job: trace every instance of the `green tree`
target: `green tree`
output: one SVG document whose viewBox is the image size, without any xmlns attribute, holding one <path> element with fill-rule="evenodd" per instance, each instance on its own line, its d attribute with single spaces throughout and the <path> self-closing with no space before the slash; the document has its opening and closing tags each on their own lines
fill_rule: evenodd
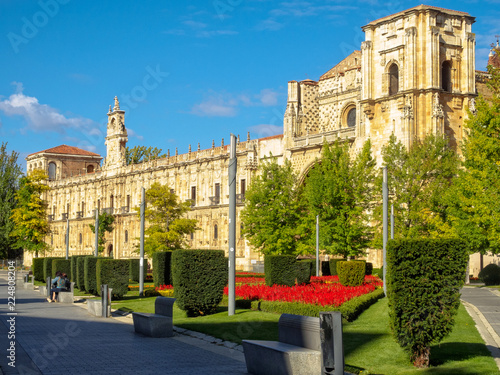
<svg viewBox="0 0 500 375">
<path fill-rule="evenodd" d="M 310 172 L 305 182 L 305 198 L 309 212 L 307 219 L 309 228 L 314 223 L 316 215 L 319 215 L 320 229 L 320 246 L 331 254 L 339 254 L 345 257 L 362 255 L 370 243 L 372 233 L 367 212 L 371 207 L 373 183 L 375 175 L 374 171 L 375 163 L 371 154 L 371 144 L 369 140 L 365 143 L 359 153 L 351 159 L 348 142 L 341 144 L 337 139 L 333 145 L 324 144 L 321 158 Z"/>
<path fill-rule="evenodd" d="M 191 208 L 191 202 L 180 202 L 176 194 L 170 191 L 168 186 L 157 183 L 153 183 L 150 188 L 146 190 L 145 195 L 146 202 L 145 219 L 148 225 L 145 231 L 145 253 L 151 257 L 154 252 L 178 249 L 183 249 L 186 245 L 185 236 L 194 232 L 197 228 L 195 219 L 190 219 L 183 217 Z M 135 208 L 136 212 L 140 215 L 140 208 Z"/>
<path fill-rule="evenodd" d="M 458 235 L 466 239 L 471 253 L 479 251 L 483 254 L 487 252 L 500 253 L 500 193 L 500 70 L 488 65 L 488 70 L 491 76 L 487 84 L 492 93 L 491 98 L 486 98 L 480 95 L 477 99 L 475 112 L 469 111 L 469 117 L 464 123 L 467 134 L 462 146 L 464 168 L 459 173 L 459 177 L 453 190 L 453 194 L 449 197 L 450 205 L 448 212 L 452 219 L 453 225 Z"/>
<path fill-rule="evenodd" d="M 254 178 L 251 185 L 245 194 L 245 206 L 241 214 L 241 220 L 243 224 L 243 233 L 251 244 L 263 254 L 268 255 L 295 254 L 299 252 L 299 242 L 300 238 L 298 229 L 304 209 L 297 184 L 297 178 L 288 159 L 280 166 L 276 159 L 271 154 L 268 159 L 263 161 L 260 167 L 260 174 Z"/>
<path fill-rule="evenodd" d="M 44 252 L 49 248 L 45 242 L 45 236 L 51 232 L 47 221 L 46 210 L 47 204 L 42 198 L 43 193 L 50 189 L 45 182 L 48 177 L 43 170 L 34 170 L 20 180 L 20 187 L 16 194 L 16 206 L 12 211 L 11 218 L 15 225 L 13 230 L 10 235 L 16 239 L 15 246 L 35 253 L 37 257 L 39 252 Z"/>
<path fill-rule="evenodd" d="M 392 134 L 389 141 L 382 149 L 383 165 L 387 167 L 388 173 L 389 200 L 394 206 L 394 238 L 412 238 L 423 237 L 434 238 L 455 236 L 454 231 L 450 224 L 450 220 L 447 214 L 447 201 L 446 196 L 452 186 L 452 182 L 458 171 L 459 159 L 455 151 L 449 147 L 448 139 L 443 136 L 429 135 L 419 142 L 415 142 L 409 150 Z M 375 239 L 375 246 L 382 247 L 382 227 L 378 224 L 379 229 Z M 380 224 L 382 221 L 382 203 L 376 208 L 374 217 Z M 382 171 L 380 171 L 376 184 L 378 191 L 382 190 Z"/>
<path fill-rule="evenodd" d="M 115 220 L 114 216 L 106 212 L 101 212 L 103 213 L 99 213 L 98 220 L 99 227 L 98 240 L 98 253 L 102 253 L 104 250 L 104 246 L 106 241 L 105 236 L 106 232 L 110 233 L 114 229 L 113 225 Z M 89 226 L 95 235 L 95 224 L 89 224 Z"/>
<path fill-rule="evenodd" d="M 11 217 L 13 208 L 15 208 L 16 202 L 15 198 L 16 192 L 19 187 L 19 180 L 22 175 L 21 167 L 17 162 L 19 154 L 13 150 L 10 154 L 7 151 L 7 143 L 2 143 L 0 147 L 0 257 L 5 258 L 14 258 L 16 254 L 14 244 L 15 240 L 10 236 L 14 228 L 14 223 Z"/>
<path fill-rule="evenodd" d="M 165 154 L 161 154 L 162 149 L 155 148 L 143 146 L 136 146 L 132 148 L 126 147 L 125 155 L 128 166 L 130 164 L 136 164 L 153 160 L 167 156 Z"/>
</svg>

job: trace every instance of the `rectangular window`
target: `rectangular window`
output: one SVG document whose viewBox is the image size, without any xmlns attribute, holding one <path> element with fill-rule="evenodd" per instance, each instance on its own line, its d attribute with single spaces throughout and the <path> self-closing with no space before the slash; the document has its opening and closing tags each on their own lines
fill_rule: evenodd
<svg viewBox="0 0 500 375">
<path fill-rule="evenodd" d="M 191 188 L 191 198 L 193 202 L 194 205 L 196 201 L 196 187 L 194 186 L 192 187 Z"/>
<path fill-rule="evenodd" d="M 240 182 L 240 192 L 243 196 L 245 194 L 246 188 L 246 180 L 244 179 L 243 178 Z"/>
<path fill-rule="evenodd" d="M 130 195 L 127 195 L 126 202 L 127 212 L 131 211 L 130 210 Z"/>
<path fill-rule="evenodd" d="M 220 195 L 221 197 L 220 183 L 216 183 L 215 186 L 215 202 L 216 204 L 220 204 Z"/>
<path fill-rule="evenodd" d="M 70 208 L 70 204 L 68 203 L 67 205 L 66 212 L 68 215 L 69 217 Z"/>
</svg>

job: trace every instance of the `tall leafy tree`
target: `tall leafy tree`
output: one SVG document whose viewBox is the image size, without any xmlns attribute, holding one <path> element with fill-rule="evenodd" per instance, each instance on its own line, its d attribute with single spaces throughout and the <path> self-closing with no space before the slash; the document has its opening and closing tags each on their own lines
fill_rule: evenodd
<svg viewBox="0 0 500 375">
<path fill-rule="evenodd" d="M 19 187 L 19 180 L 22 175 L 21 167 L 18 163 L 18 153 L 13 151 L 9 154 L 7 150 L 7 143 L 2 143 L 0 147 L 0 256 L 3 258 L 13 258 L 15 254 L 14 240 L 10 235 L 14 228 L 14 222 L 11 217 L 12 213 L 11 211 L 15 208 L 16 202 L 15 198 L 16 192 Z"/>
<path fill-rule="evenodd" d="M 113 224 L 115 219 L 114 216 L 106 212 L 101 212 L 103 213 L 99 213 L 98 220 L 99 231 L 98 236 L 98 253 L 102 253 L 104 250 L 104 246 L 106 241 L 105 238 L 106 233 L 111 233 L 114 228 Z M 95 233 L 95 224 L 88 224 L 93 233 Z"/>
<path fill-rule="evenodd" d="M 145 231 L 145 253 L 152 257 L 153 252 L 186 248 L 185 236 L 194 232 L 197 228 L 197 220 L 185 218 L 185 214 L 192 209 L 190 202 L 180 202 L 176 194 L 166 185 L 162 185 L 158 183 L 154 183 L 145 193 L 146 204 L 145 217 L 147 224 Z M 140 215 L 140 209 L 136 208 L 138 215 Z"/>
<path fill-rule="evenodd" d="M 28 251 L 33 252 L 38 256 L 38 253 L 46 251 L 49 248 L 45 242 L 45 236 L 51 232 L 47 220 L 46 210 L 47 204 L 43 199 L 43 193 L 50 189 L 45 182 L 49 178 L 43 170 L 34 170 L 20 180 L 20 187 L 16 194 L 16 206 L 12 211 L 11 218 L 15 225 L 13 230 L 10 235 L 16 239 L 15 246 L 22 248 Z"/>
<path fill-rule="evenodd" d="M 165 157 L 165 155 L 161 154 L 162 150 L 157 148 L 142 146 L 136 146 L 132 148 L 126 147 L 125 153 L 125 157 L 128 164 L 136 164 L 153 160 Z"/>
<path fill-rule="evenodd" d="M 296 254 L 300 251 L 299 246 L 300 238 L 298 229 L 304 209 L 300 196 L 300 191 L 297 186 L 297 178 L 288 159 L 280 166 L 276 159 L 271 155 L 268 159 L 263 161 L 260 167 L 260 174 L 254 178 L 251 185 L 245 194 L 245 207 L 241 214 L 241 220 L 243 224 L 243 232 L 251 245 L 266 255 Z"/>
<path fill-rule="evenodd" d="M 434 238 L 455 236 L 447 213 L 447 194 L 451 188 L 453 179 L 458 172 L 459 160 L 455 151 L 449 147 L 449 143 L 446 137 L 442 136 L 429 135 L 419 142 L 415 142 L 409 150 L 392 134 L 389 141 L 382 149 L 383 165 L 387 167 L 388 173 L 389 199 L 394 206 L 394 238 L 405 238 L 428 237 Z M 375 220 L 382 223 L 382 205 L 380 204 L 375 211 Z M 377 233 L 375 245 L 381 248 L 381 226 L 377 225 L 380 229 Z M 378 191 L 382 190 L 382 172 L 380 172 L 376 184 Z"/>
<path fill-rule="evenodd" d="M 464 167 L 460 172 L 453 194 L 450 198 L 450 207 L 448 211 L 452 218 L 454 227 L 460 236 L 467 239 L 471 252 L 484 252 L 500 253 L 500 190 L 500 70 L 490 65 L 488 69 L 491 77 L 487 84 L 493 95 L 488 99 L 480 95 L 477 99 L 476 107 L 474 112 L 469 112 L 469 119 L 464 123 L 467 136 L 463 143 L 462 151 L 464 162 Z"/>
<path fill-rule="evenodd" d="M 320 229 L 320 246 L 331 254 L 338 254 L 345 257 L 362 255 L 370 243 L 372 232 L 367 214 L 373 199 L 373 187 L 375 163 L 371 154 L 371 144 L 369 140 L 365 143 L 359 153 L 351 157 L 348 143 L 341 143 L 337 140 L 333 145 L 324 144 L 321 158 L 310 172 L 305 182 L 305 198 L 309 212 L 307 219 L 309 226 L 313 225 L 316 215 L 319 215 Z"/>
</svg>

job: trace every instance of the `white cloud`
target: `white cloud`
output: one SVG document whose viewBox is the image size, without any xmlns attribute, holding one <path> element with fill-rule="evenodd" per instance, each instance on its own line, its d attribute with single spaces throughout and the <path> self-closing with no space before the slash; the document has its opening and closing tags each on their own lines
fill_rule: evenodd
<svg viewBox="0 0 500 375">
<path fill-rule="evenodd" d="M 233 99 L 227 99 L 220 95 L 213 95 L 209 97 L 200 103 L 193 106 L 191 113 L 198 116 L 219 117 L 234 117 L 237 113 L 237 101 Z"/>
<path fill-rule="evenodd" d="M 129 137 L 136 138 L 141 141 L 145 139 L 144 138 L 143 136 L 138 134 L 132 129 L 127 127 L 127 133 Z"/>
<path fill-rule="evenodd" d="M 60 133 L 65 133 L 67 129 L 74 129 L 88 130 L 96 125 L 92 120 L 80 117 L 67 117 L 59 112 L 58 110 L 45 104 L 40 104 L 37 98 L 24 95 L 22 83 L 14 82 L 17 91 L 7 99 L 0 101 L 0 109 L 5 115 L 10 117 L 15 116 L 20 116 L 24 118 L 27 124 L 27 128 L 36 132 L 48 131 L 52 131 Z"/>
<path fill-rule="evenodd" d="M 184 21 L 183 24 L 189 27 L 196 29 L 206 28 L 207 26 L 207 24 L 206 23 L 198 22 L 191 20 L 186 20 L 188 21 Z"/>
<path fill-rule="evenodd" d="M 223 117 L 231 117 L 236 116 L 238 107 L 241 106 L 247 107 L 262 106 L 273 106 L 277 105 L 279 93 L 271 89 L 262 89 L 259 94 L 251 95 L 245 94 L 239 94 L 235 95 L 226 93 L 219 93 L 211 92 L 209 96 L 200 103 L 193 106 L 190 113 L 200 116 Z"/>
<path fill-rule="evenodd" d="M 270 19 L 263 20 L 258 23 L 254 28 L 258 31 L 275 31 L 279 30 L 284 27 L 284 24 L 278 22 L 272 18 L 268 18 Z"/>
<path fill-rule="evenodd" d="M 282 134 L 283 130 L 283 128 L 284 127 L 270 124 L 259 124 L 261 125 L 257 125 L 249 127 L 249 131 L 256 134 L 259 138 L 272 136 Z"/>
<path fill-rule="evenodd" d="M 260 101 L 262 105 L 267 106 L 273 106 L 277 104 L 278 98 L 278 92 L 275 91 L 271 89 L 263 89 L 257 97 Z"/>
</svg>

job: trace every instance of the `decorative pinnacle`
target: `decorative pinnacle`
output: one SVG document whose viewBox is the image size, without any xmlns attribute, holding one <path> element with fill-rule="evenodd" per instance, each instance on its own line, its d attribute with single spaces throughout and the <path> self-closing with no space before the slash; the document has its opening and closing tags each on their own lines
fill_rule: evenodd
<svg viewBox="0 0 500 375">
<path fill-rule="evenodd" d="M 110 104 L 109 106 L 109 110 L 108 113 L 112 113 L 112 109 Z"/>
<path fill-rule="evenodd" d="M 119 102 L 117 96 L 115 96 L 114 101 L 114 106 L 113 111 L 121 110 L 120 109 Z"/>
<path fill-rule="evenodd" d="M 250 141 L 250 132 L 247 132 L 247 141 Z"/>
</svg>

